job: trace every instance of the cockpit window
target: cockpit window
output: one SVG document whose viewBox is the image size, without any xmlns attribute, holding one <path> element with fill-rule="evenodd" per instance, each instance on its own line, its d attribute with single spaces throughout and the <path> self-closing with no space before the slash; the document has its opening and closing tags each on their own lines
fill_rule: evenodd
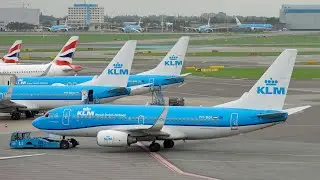
<svg viewBox="0 0 320 180">
<path fill-rule="evenodd" d="M 48 117 L 49 117 L 49 113 L 47 113 L 43 116 Z"/>
</svg>

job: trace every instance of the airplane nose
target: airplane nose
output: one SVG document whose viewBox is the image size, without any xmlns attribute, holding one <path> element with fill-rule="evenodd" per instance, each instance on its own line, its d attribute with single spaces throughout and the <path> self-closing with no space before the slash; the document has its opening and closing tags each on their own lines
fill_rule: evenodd
<svg viewBox="0 0 320 180">
<path fill-rule="evenodd" d="M 32 124 L 35 128 L 40 129 L 41 129 L 41 117 L 38 117 L 40 118 L 35 118 L 37 119 L 33 120 Z"/>
</svg>

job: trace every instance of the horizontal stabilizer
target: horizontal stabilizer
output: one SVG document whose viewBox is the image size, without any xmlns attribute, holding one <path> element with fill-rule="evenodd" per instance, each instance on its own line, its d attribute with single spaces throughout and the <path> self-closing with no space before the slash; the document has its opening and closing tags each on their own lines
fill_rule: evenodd
<svg viewBox="0 0 320 180">
<path fill-rule="evenodd" d="M 186 73 L 184 74 L 179 75 L 185 77 L 192 74 L 193 73 Z"/>
<path fill-rule="evenodd" d="M 289 114 L 287 115 L 290 115 L 302 112 L 304 110 L 311 107 L 310 105 L 306 105 L 308 106 L 303 106 L 287 109 L 283 111 L 285 111 Z"/>
</svg>

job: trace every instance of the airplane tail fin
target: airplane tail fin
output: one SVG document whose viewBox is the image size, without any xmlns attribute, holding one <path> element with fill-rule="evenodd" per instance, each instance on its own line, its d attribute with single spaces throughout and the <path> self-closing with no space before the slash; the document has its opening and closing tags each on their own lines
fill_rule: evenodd
<svg viewBox="0 0 320 180">
<path fill-rule="evenodd" d="M 58 66 L 62 66 L 65 65 L 70 67 L 73 71 L 77 72 L 83 69 L 84 69 L 84 67 L 77 65 L 72 65 L 72 59 L 74 55 L 75 54 L 79 39 L 79 36 L 72 36 L 63 47 L 56 57 L 55 56 L 54 60 L 51 62 Z"/>
<path fill-rule="evenodd" d="M 87 82 L 79 84 L 77 85 L 85 85 L 102 86 L 106 86 L 127 87 L 129 77 L 131 70 L 133 60 L 137 41 L 135 40 L 128 40 L 124 45 L 102 73 L 102 74 L 97 77 L 97 78 Z"/>
<path fill-rule="evenodd" d="M 241 25 L 241 23 L 237 17 L 235 15 L 236 23 L 237 25 Z"/>
<path fill-rule="evenodd" d="M 10 48 L 7 54 L 1 58 L 1 63 L 18 63 L 19 61 L 19 57 L 22 45 L 22 40 L 16 40 L 12 46 Z"/>
<path fill-rule="evenodd" d="M 138 24 L 139 27 L 141 24 L 141 19 L 140 17 Z"/>
<path fill-rule="evenodd" d="M 210 26 L 210 21 L 211 17 L 209 17 L 208 22 L 208 26 Z"/>
<path fill-rule="evenodd" d="M 68 17 L 66 17 L 65 24 L 66 27 L 67 25 Z"/>
<path fill-rule="evenodd" d="M 182 36 L 178 41 L 171 50 L 170 50 L 157 67 L 151 70 L 141 73 L 137 74 L 140 75 L 169 75 L 176 76 L 180 75 L 183 65 L 185 57 L 186 52 L 187 52 L 189 40 L 191 38 L 188 36 Z"/>
<path fill-rule="evenodd" d="M 223 104 L 214 107 L 225 107 L 240 108 L 249 109 L 272 110 L 282 110 L 284 105 L 285 100 L 291 77 L 295 62 L 297 54 L 297 49 L 287 49 L 282 52 L 256 83 L 248 92 L 243 94 L 239 99 Z"/>
</svg>

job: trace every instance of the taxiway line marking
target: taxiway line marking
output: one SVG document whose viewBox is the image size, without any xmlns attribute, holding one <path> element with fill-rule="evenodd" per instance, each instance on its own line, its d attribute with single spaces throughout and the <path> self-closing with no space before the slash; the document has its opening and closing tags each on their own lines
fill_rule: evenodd
<svg viewBox="0 0 320 180">
<path fill-rule="evenodd" d="M 45 155 L 45 153 L 40 153 L 42 154 L 34 154 L 26 155 L 12 156 L 4 157 L 0 157 L 0 160 L 14 159 L 19 158 L 30 157 L 34 156 L 38 156 Z"/>
<path fill-rule="evenodd" d="M 204 176 L 192 173 L 186 172 L 180 169 L 173 164 L 171 163 L 160 155 L 160 154 L 154 152 L 150 152 L 148 148 L 141 143 L 138 142 L 137 145 L 143 149 L 145 151 L 149 153 L 152 157 L 165 166 L 172 171 L 178 173 L 182 175 L 193 177 L 204 179 L 213 180 L 219 180 L 219 179 L 206 176 Z"/>
</svg>

